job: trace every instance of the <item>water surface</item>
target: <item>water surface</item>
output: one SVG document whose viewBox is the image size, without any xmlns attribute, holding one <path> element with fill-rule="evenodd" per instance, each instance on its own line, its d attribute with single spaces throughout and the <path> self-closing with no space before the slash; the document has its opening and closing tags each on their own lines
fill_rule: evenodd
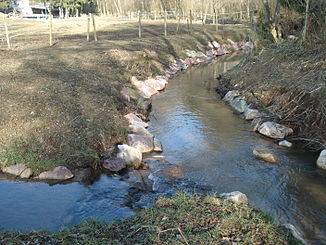
<svg viewBox="0 0 326 245">
<path fill-rule="evenodd" d="M 216 83 L 215 77 L 238 63 L 241 57 L 231 57 L 195 68 L 177 76 L 171 80 L 165 92 L 154 98 L 150 126 L 151 132 L 161 140 L 164 147 L 164 154 L 169 162 L 180 164 L 183 170 L 190 179 L 203 184 L 211 184 L 217 193 L 234 191 L 238 190 L 246 194 L 255 206 L 263 210 L 274 217 L 279 223 L 291 223 L 297 227 L 311 243 L 326 243 L 326 172 L 316 168 L 316 154 L 306 153 L 301 150 L 288 150 L 278 146 L 267 139 L 252 132 L 250 124 L 239 117 L 222 101 L 218 97 L 215 91 Z M 277 158 L 277 164 L 271 164 L 263 162 L 254 158 L 252 151 L 255 146 L 265 147 L 275 154 Z"/>
</svg>

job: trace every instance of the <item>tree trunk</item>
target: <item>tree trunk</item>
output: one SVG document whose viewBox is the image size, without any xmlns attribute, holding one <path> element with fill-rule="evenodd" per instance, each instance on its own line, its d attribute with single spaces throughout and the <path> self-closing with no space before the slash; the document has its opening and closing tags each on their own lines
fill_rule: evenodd
<svg viewBox="0 0 326 245">
<path fill-rule="evenodd" d="M 279 25 L 279 18 L 281 5 L 280 0 L 277 0 L 275 9 L 274 20 L 274 26 L 276 33 L 276 38 L 278 39 L 280 38 L 279 27 L 278 29 Z"/>
<path fill-rule="evenodd" d="M 309 12 L 309 8 L 310 0 L 306 0 L 306 5 L 305 20 L 304 26 L 302 34 L 301 45 L 305 42 L 306 38 L 307 29 L 308 23 Z"/>
</svg>

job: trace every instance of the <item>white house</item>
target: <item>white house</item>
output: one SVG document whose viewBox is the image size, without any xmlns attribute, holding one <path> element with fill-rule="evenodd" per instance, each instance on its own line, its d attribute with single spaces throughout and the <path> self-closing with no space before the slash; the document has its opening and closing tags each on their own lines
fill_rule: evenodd
<svg viewBox="0 0 326 245">
<path fill-rule="evenodd" d="M 13 6 L 17 12 L 21 13 L 23 16 L 28 17 L 36 17 L 40 16 L 45 15 L 48 13 L 48 9 L 49 5 L 36 2 L 32 0 L 14 0 L 13 2 Z"/>
</svg>

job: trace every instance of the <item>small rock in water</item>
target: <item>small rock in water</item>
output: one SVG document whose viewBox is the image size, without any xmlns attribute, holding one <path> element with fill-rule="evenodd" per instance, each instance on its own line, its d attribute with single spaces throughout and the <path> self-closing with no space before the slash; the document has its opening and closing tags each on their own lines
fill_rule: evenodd
<svg viewBox="0 0 326 245">
<path fill-rule="evenodd" d="M 258 158 L 270 163 L 275 163 L 276 161 L 276 159 L 273 154 L 267 151 L 268 150 L 260 149 L 254 149 L 253 152 L 254 155 Z"/>
<path fill-rule="evenodd" d="M 282 139 L 289 135 L 293 133 L 293 131 L 292 129 L 274 122 L 272 122 L 269 121 L 264 123 L 258 128 L 258 132 L 262 134 L 263 135 L 276 139 Z"/>
<path fill-rule="evenodd" d="M 246 195 L 242 193 L 239 191 L 233 191 L 235 192 L 225 193 L 220 194 L 220 197 L 225 199 L 230 200 L 236 203 L 241 203 L 248 204 L 249 202 L 249 201 Z"/>
<path fill-rule="evenodd" d="M 104 159 L 103 167 L 108 170 L 113 172 L 117 172 L 125 168 L 126 168 L 126 164 L 124 160 L 120 158 L 110 158 L 105 160 Z"/>
<path fill-rule="evenodd" d="M 163 148 L 161 142 L 156 138 L 154 138 L 154 151 L 157 152 L 163 152 Z"/>
<path fill-rule="evenodd" d="M 320 154 L 320 155 L 317 161 L 317 166 L 322 169 L 326 170 L 326 149 L 324 149 Z"/>
<path fill-rule="evenodd" d="M 139 169 L 141 167 L 142 157 L 142 153 L 137 149 L 133 147 L 126 145 L 118 145 L 119 152 L 117 155 L 117 157 L 123 159 L 127 165 L 128 165 L 135 168 L 135 169 Z"/>
<path fill-rule="evenodd" d="M 153 151 L 154 149 L 154 137 L 152 136 L 148 136 L 132 134 L 129 134 L 128 137 L 128 145 L 137 149 L 141 152 L 144 153 L 149 153 Z"/>
<path fill-rule="evenodd" d="M 74 176 L 70 170 L 66 167 L 64 166 L 60 166 L 58 167 L 57 167 L 52 170 L 43 172 L 37 177 L 38 179 L 49 180 L 67 180 L 73 178 Z"/>
<path fill-rule="evenodd" d="M 280 142 L 277 144 L 280 146 L 291 148 L 293 145 L 292 143 L 286 140 L 284 140 Z"/>
<path fill-rule="evenodd" d="M 2 168 L 2 172 L 16 176 L 20 176 L 27 168 L 25 164 L 15 164 L 17 165 L 13 165 L 6 167 Z"/>
</svg>

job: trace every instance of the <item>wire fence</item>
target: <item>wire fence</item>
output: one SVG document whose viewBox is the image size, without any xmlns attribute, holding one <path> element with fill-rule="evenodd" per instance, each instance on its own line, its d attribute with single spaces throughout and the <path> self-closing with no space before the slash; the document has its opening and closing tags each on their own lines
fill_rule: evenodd
<svg viewBox="0 0 326 245">
<path fill-rule="evenodd" d="M 118 18 L 106 17 L 106 21 L 102 21 L 102 19 L 92 14 L 78 18 L 73 18 L 63 19 L 55 18 L 50 14 L 44 16 L 45 18 L 39 19 L 38 23 L 34 22 L 35 24 L 34 33 L 25 28 L 27 21 L 20 21 L 20 19 L 10 19 L 3 15 L 2 22 L 0 20 L 0 48 L 12 49 L 16 39 L 20 38 L 20 42 L 26 42 L 33 41 L 37 37 L 41 36 L 48 39 L 49 46 L 55 44 L 54 39 L 57 41 L 65 37 L 66 39 L 72 33 L 79 36 L 84 35 L 86 41 L 98 41 L 101 37 L 98 29 L 108 28 L 108 21 L 114 25 L 129 22 L 138 24 L 138 31 L 130 29 L 130 33 L 141 38 L 146 31 L 143 26 L 143 22 L 150 21 L 155 24 L 162 25 L 162 35 L 167 36 L 171 34 L 177 34 L 181 32 L 184 27 L 183 33 L 191 33 L 194 25 L 201 25 L 204 27 L 214 25 L 216 30 L 222 29 L 224 24 L 232 24 L 253 23 L 253 16 L 255 11 L 251 10 L 249 16 L 246 11 L 228 13 L 204 14 L 201 12 L 192 13 L 191 10 L 188 14 L 178 13 L 174 11 L 158 12 L 130 12 L 125 16 L 119 16 Z M 172 33 L 170 26 L 172 24 L 176 26 Z M 75 32 L 68 32 L 72 30 L 73 28 Z M 110 33 L 110 28 L 106 30 Z"/>
</svg>

